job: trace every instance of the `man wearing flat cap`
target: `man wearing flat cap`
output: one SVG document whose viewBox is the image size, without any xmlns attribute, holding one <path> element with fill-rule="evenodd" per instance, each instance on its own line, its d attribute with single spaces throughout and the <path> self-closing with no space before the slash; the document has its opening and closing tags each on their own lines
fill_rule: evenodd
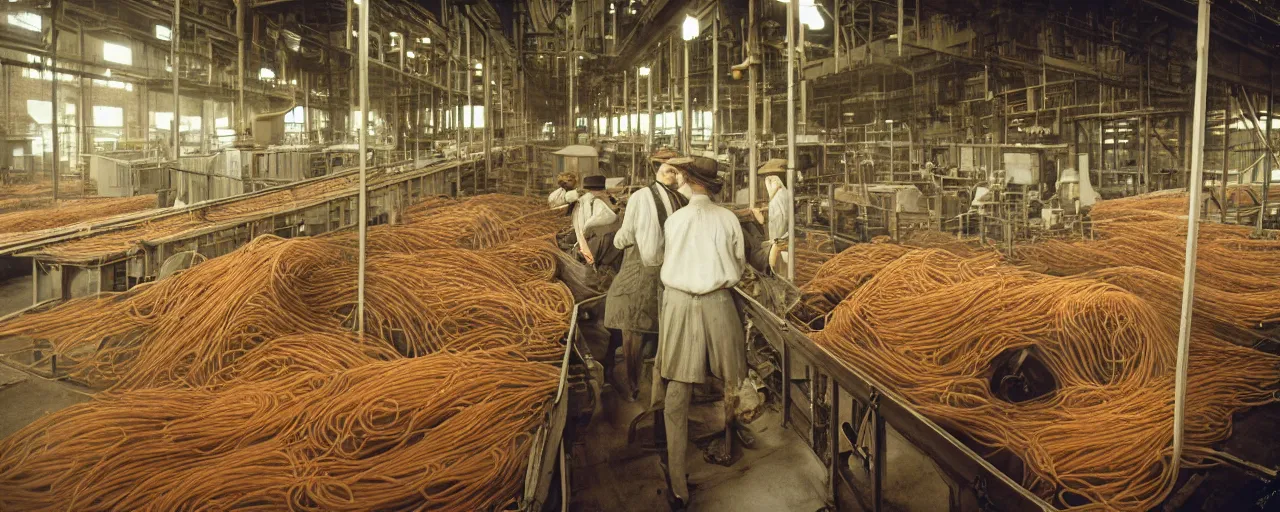
<svg viewBox="0 0 1280 512">
<path fill-rule="evenodd" d="M 737 216 L 731 211 L 712 202 L 710 195 L 719 193 L 723 185 L 714 160 L 702 157 L 668 159 L 667 164 L 680 169 L 684 181 L 680 190 L 689 197 L 689 203 L 668 218 L 664 230 L 665 247 L 661 278 L 664 290 L 659 319 L 659 338 L 653 394 L 654 407 L 663 406 L 672 505 L 680 509 L 689 501 L 685 457 L 688 440 L 688 411 L 693 385 L 706 382 L 708 372 L 724 381 L 726 390 L 736 389 L 746 374 L 744 327 L 731 291 L 741 278 L 745 267 L 743 233 Z M 726 434 L 733 428 L 735 399 L 726 393 Z M 732 453 L 732 435 L 726 435 L 725 454 Z"/>
</svg>

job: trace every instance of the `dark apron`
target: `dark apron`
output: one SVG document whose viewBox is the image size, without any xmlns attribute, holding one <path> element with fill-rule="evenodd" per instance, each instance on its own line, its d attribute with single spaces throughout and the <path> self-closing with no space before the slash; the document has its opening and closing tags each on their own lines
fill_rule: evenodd
<svg viewBox="0 0 1280 512">
<path fill-rule="evenodd" d="M 625 250 L 620 268 L 608 290 L 603 321 L 603 325 L 608 328 L 641 333 L 657 333 L 659 306 L 663 288 L 660 276 L 661 266 L 645 266 L 637 248 L 633 245 Z M 658 191 L 654 185 L 647 187 L 653 196 L 658 217 L 659 229 L 662 229 L 668 216 Z M 683 196 L 670 197 L 674 211 L 684 205 Z"/>
</svg>

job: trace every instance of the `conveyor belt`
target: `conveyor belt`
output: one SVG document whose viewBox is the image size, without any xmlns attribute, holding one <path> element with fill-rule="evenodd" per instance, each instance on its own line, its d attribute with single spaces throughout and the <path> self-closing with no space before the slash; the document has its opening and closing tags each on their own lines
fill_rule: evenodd
<svg viewBox="0 0 1280 512">
<path fill-rule="evenodd" d="M 194 235 L 302 209 L 332 200 L 357 194 L 358 171 L 346 171 L 341 173 L 263 190 L 258 192 L 155 214 L 118 219 L 84 230 L 60 230 L 48 233 L 40 238 L 6 246 L 0 244 L 0 255 L 13 254 L 59 263 L 94 264 L 124 256 L 150 242 L 171 240 L 187 235 Z M 374 169 L 367 179 L 370 189 L 432 174 L 475 162 L 469 160 L 445 162 L 406 172 L 396 172 L 391 168 Z"/>
</svg>

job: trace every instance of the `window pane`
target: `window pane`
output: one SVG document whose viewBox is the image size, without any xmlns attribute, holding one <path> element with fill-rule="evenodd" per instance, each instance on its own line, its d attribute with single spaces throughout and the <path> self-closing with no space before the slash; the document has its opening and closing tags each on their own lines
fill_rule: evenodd
<svg viewBox="0 0 1280 512">
<path fill-rule="evenodd" d="M 22 12 L 24 13 L 9 14 L 7 18 L 9 26 L 36 32 L 41 32 L 43 27 L 42 22 L 42 17 L 36 13 Z"/>
<path fill-rule="evenodd" d="M 36 123 L 43 125 L 52 123 L 52 104 L 50 101 L 34 100 L 27 100 L 27 109 L 28 115 L 34 119 Z"/>
<path fill-rule="evenodd" d="M 94 125 L 98 127 L 108 127 L 119 128 L 124 126 L 123 109 L 119 107 L 101 106 L 93 106 L 94 121 Z"/>
<path fill-rule="evenodd" d="M 103 56 L 104 60 L 125 65 L 132 65 L 132 52 L 131 47 L 105 42 L 103 44 Z"/>
</svg>

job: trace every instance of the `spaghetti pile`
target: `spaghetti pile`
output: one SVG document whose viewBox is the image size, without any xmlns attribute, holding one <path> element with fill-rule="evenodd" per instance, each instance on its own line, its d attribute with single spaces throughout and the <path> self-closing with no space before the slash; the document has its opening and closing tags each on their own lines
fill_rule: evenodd
<svg viewBox="0 0 1280 512">
<path fill-rule="evenodd" d="M 1085 500 L 1105 509 L 1146 511 L 1164 499 L 1173 485 L 1170 457 L 1175 349 L 1179 314 L 1172 290 L 1181 285 L 1147 269 L 1103 268 L 1076 277 L 1055 277 L 1021 270 L 988 257 L 964 258 L 941 250 L 868 248 L 863 255 L 837 258 L 811 285 L 841 272 L 833 268 L 850 266 L 843 290 L 852 289 L 831 311 L 822 330 L 813 334 L 814 341 L 840 359 L 864 371 L 908 400 L 922 413 L 995 452 L 1008 451 L 1025 464 L 1023 483 L 1029 489 L 1060 504 Z M 1201 296 L 1196 309 L 1208 319 L 1193 332 L 1186 435 L 1188 465 L 1205 465 L 1215 461 L 1212 446 L 1228 437 L 1234 412 L 1274 401 L 1280 378 L 1280 358 L 1237 345 L 1224 336 L 1237 334 L 1252 322 L 1274 319 L 1273 307 L 1255 304 L 1233 317 L 1232 308 L 1251 303 L 1256 297 L 1215 293 Z M 1033 347 L 1058 384 L 1052 394 L 1017 404 L 1000 398 L 991 389 L 992 364 L 1003 353 Z"/>
<path fill-rule="evenodd" d="M 4 213 L 0 213 L 0 243 L 10 243 L 33 237 L 40 233 L 34 233 L 129 213 L 137 212 L 156 207 L 158 198 L 154 195 L 119 198 L 107 198 L 79 199 L 62 201 L 58 206 Z"/>
<path fill-rule="evenodd" d="M 205 386 L 227 363 L 270 339 L 294 334 L 339 332 L 354 327 L 357 274 L 357 241 L 351 232 L 338 232 L 310 238 L 284 239 L 262 235 L 231 254 L 205 262 L 175 277 L 121 293 L 79 299 L 45 312 L 26 315 L 0 325 L 0 336 L 19 335 L 44 340 L 79 381 L 121 389 Z M 562 352 L 558 341 L 567 327 L 573 300 L 568 289 L 555 280 L 554 247 L 546 240 L 513 238 L 505 225 L 483 206 L 442 206 L 404 226 L 378 226 L 370 230 L 366 299 L 366 331 L 408 356 L 447 350 L 515 348 L 534 360 L 552 360 Z"/>
<path fill-rule="evenodd" d="M 99 398 L 44 417 L 0 443 L 0 510 L 262 509 L 325 510 L 384 510 L 413 508 L 463 511 L 501 509 L 518 501 L 533 430 L 542 420 L 559 379 L 556 367 L 487 353 L 433 354 L 417 358 L 383 361 L 346 354 L 351 360 L 299 362 L 299 358 L 324 357 L 325 338 L 299 338 L 294 345 L 270 344 L 253 364 L 242 358 L 245 377 L 215 388 L 195 390 L 135 390 Z M 267 357 L 291 364 L 287 371 L 271 372 Z"/>
<path fill-rule="evenodd" d="M 185 508 L 339 510 L 399 509 L 492 510 L 516 503 L 533 431 L 542 422 L 558 382 L 559 369 L 542 361 L 558 360 L 573 303 L 568 289 L 557 281 L 553 245 L 542 233 L 561 228 L 564 219 L 492 208 L 498 197 L 463 202 L 433 201 L 412 210 L 405 225 L 370 228 L 364 337 L 354 335 L 357 240 L 348 232 L 288 240 L 263 235 L 231 254 L 204 262 L 180 274 L 121 293 L 75 300 L 46 312 L 24 315 L 0 325 L 0 336 L 19 335 L 42 340 L 76 379 L 110 388 L 91 401 L 45 417 L 0 442 L 0 510 Z"/>
</svg>

